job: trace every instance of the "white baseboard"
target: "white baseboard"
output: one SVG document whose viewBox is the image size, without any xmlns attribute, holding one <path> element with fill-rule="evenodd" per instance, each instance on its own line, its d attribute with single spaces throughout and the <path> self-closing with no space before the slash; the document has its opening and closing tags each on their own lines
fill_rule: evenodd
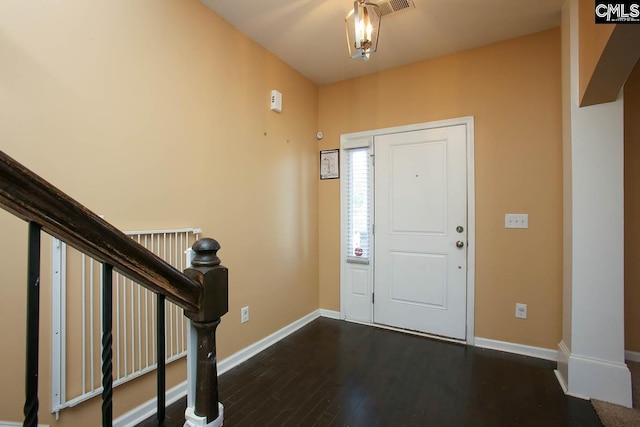
<svg viewBox="0 0 640 427">
<path fill-rule="evenodd" d="M 157 413 L 157 398 L 153 398 L 139 406 L 119 417 L 113 421 L 113 427 L 128 427 L 136 425 Z M 167 406 L 179 400 L 187 394 L 187 380 L 166 391 L 166 402 Z"/>
<path fill-rule="evenodd" d="M 560 370 L 555 369 L 554 372 L 554 373 L 559 384 L 564 393 L 567 394 L 568 392 L 567 384 L 559 371 Z"/>
<path fill-rule="evenodd" d="M 636 362 L 640 362 L 640 352 L 636 352 L 627 350 L 625 352 L 625 360 Z"/>
<path fill-rule="evenodd" d="M 218 363 L 218 376 L 233 368 L 276 343 L 321 316 L 334 319 L 339 319 L 339 312 L 328 310 L 320 309 L 314 311 L 279 330 L 259 341 L 243 349 L 224 359 Z M 154 398 L 114 420 L 113 427 L 129 427 L 134 426 L 156 413 L 157 399 Z M 167 391 L 166 401 L 168 406 L 187 395 L 187 383 L 186 381 Z M 0 427 L 17 427 L 22 424 L 3 424 L 0 421 Z"/>
<path fill-rule="evenodd" d="M 329 318 L 337 320 L 340 320 L 340 312 L 338 311 L 329 310 L 325 309 L 319 309 L 319 313 L 321 317 Z"/>
<path fill-rule="evenodd" d="M 537 347 L 519 344 L 476 337 L 474 340 L 474 345 L 478 347 L 501 351 L 511 353 L 532 357 L 553 361 L 558 361 L 558 352 L 555 350 Z"/>
<path fill-rule="evenodd" d="M 235 367 L 274 344 L 301 328 L 312 321 L 320 317 L 320 309 L 314 311 L 257 342 L 248 346 L 243 349 L 224 359 L 218 363 L 218 376 Z"/>
<path fill-rule="evenodd" d="M 562 375 L 559 370 L 555 369 L 554 373 L 560 386 L 564 393 L 564 394 L 581 399 L 582 400 L 590 400 L 590 398 L 586 396 L 574 393 L 568 391 L 567 385 Z"/>
<path fill-rule="evenodd" d="M 22 427 L 23 425 L 23 423 L 19 422 L 12 422 L 4 421 L 0 421 L 0 427 Z M 50 426 L 46 425 L 38 424 L 38 427 L 48 427 Z"/>
</svg>

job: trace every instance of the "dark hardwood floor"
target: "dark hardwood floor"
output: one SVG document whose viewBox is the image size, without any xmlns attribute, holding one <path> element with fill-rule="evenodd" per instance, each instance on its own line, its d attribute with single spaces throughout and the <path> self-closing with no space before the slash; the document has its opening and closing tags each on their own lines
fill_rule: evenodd
<svg viewBox="0 0 640 427">
<path fill-rule="evenodd" d="M 478 426 L 602 426 L 590 402 L 564 395 L 554 375 L 555 363 L 542 360 L 444 342 L 347 322 L 320 318 L 219 378 L 220 398 L 225 408 L 224 426 L 228 427 L 255 426 Z M 183 426 L 186 398 L 168 408 L 167 427 Z M 154 426 L 155 422 L 149 419 L 138 427 Z"/>
</svg>

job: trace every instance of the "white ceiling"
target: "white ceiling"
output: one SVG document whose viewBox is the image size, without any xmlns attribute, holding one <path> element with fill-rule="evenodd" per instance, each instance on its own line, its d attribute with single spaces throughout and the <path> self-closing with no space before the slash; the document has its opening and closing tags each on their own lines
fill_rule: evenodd
<svg viewBox="0 0 640 427">
<path fill-rule="evenodd" d="M 353 5 L 353 0 L 199 0 L 249 37 L 314 82 L 321 85 L 371 73 L 548 29 L 560 25 L 560 10 L 563 0 L 413 0 L 416 8 L 382 17 L 378 48 L 368 62 L 348 57 L 344 18 Z"/>
</svg>

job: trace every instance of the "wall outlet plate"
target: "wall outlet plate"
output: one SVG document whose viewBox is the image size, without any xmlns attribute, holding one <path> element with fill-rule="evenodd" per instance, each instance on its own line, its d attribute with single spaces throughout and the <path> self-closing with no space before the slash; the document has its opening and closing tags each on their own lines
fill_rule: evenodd
<svg viewBox="0 0 640 427">
<path fill-rule="evenodd" d="M 526 319 L 527 317 L 527 304 L 517 303 L 516 302 L 515 311 L 515 317 L 517 318 Z"/>
</svg>

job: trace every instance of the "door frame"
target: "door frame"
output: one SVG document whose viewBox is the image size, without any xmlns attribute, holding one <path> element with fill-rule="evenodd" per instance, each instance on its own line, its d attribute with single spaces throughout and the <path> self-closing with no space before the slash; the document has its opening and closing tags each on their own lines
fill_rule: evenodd
<svg viewBox="0 0 640 427">
<path fill-rule="evenodd" d="M 361 147 L 368 147 L 372 150 L 375 137 L 385 135 L 463 125 L 466 127 L 467 169 L 467 263 L 466 321 L 465 342 L 470 345 L 474 344 L 475 330 L 474 326 L 475 300 L 475 189 L 474 134 L 474 116 L 467 116 L 458 118 L 394 127 L 377 129 L 340 135 L 340 157 L 346 159 L 346 150 Z M 387 327 L 373 323 L 373 303 L 369 304 L 370 311 L 368 317 L 347 318 L 346 308 L 347 294 L 347 282 L 353 268 L 368 272 L 367 276 L 369 297 L 373 291 L 373 277 L 375 246 L 375 239 L 371 239 L 370 258 L 368 266 L 350 264 L 346 262 L 347 243 L 346 234 L 341 232 L 340 241 L 340 319 L 354 321 L 375 326 Z M 340 208 L 341 230 L 346 230 L 346 186 L 341 183 L 340 188 Z M 344 160 L 340 165 L 342 178 L 346 176 L 348 165 Z M 373 184 L 373 172 L 370 177 L 372 193 L 375 192 Z M 370 194 L 370 206 L 375 206 L 372 194 Z M 375 224 L 375 212 L 372 212 L 372 219 Z"/>
</svg>

